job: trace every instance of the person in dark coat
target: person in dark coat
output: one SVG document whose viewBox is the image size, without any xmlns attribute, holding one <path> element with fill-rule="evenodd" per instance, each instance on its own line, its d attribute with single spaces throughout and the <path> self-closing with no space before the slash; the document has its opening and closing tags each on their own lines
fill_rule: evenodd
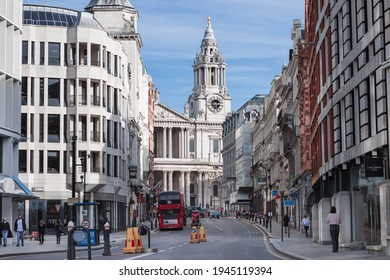
<svg viewBox="0 0 390 280">
<path fill-rule="evenodd" d="M 62 232 L 63 234 L 64 232 L 63 226 L 60 221 L 61 220 L 57 220 L 54 226 L 54 230 L 56 235 L 56 244 L 60 244 Z"/>
<path fill-rule="evenodd" d="M 290 219 L 286 213 L 285 216 L 283 218 L 283 224 L 285 231 L 286 234 L 289 227 Z"/>
<path fill-rule="evenodd" d="M 6 247 L 7 245 L 7 239 L 8 237 L 12 237 L 12 233 L 10 227 L 10 226 L 6 218 L 4 216 L 0 227 L 0 232 L 2 236 L 3 243 L 3 247 Z"/>
<path fill-rule="evenodd" d="M 46 227 L 45 222 L 42 220 L 41 220 L 38 226 L 39 239 L 40 245 L 43 245 L 45 239 L 44 238 Z"/>
<path fill-rule="evenodd" d="M 26 224 L 24 220 L 25 219 L 22 219 L 21 215 L 18 215 L 18 217 L 15 221 L 14 226 L 14 230 L 17 234 L 17 245 L 15 246 L 19 246 L 20 242 L 23 247 L 24 245 L 24 234 L 26 230 Z"/>
</svg>

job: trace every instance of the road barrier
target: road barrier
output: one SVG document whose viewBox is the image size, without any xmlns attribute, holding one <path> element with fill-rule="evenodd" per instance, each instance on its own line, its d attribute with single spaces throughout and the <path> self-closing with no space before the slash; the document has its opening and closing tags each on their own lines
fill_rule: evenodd
<svg viewBox="0 0 390 280">
<path fill-rule="evenodd" d="M 136 249 L 137 253 L 140 253 L 145 251 L 143 244 L 142 238 L 141 237 L 139 233 L 139 229 L 140 228 L 136 227 L 131 228 L 133 229 L 133 233 L 136 243 Z"/>
<path fill-rule="evenodd" d="M 199 236 L 199 228 L 195 226 L 193 226 L 191 230 L 190 244 L 191 243 L 200 243 Z"/>
<path fill-rule="evenodd" d="M 206 232 L 204 226 L 200 226 L 199 231 L 199 241 L 202 242 L 206 242 L 207 240 L 206 236 Z"/>
<path fill-rule="evenodd" d="M 126 232 L 126 236 L 125 245 L 123 249 L 123 254 L 132 253 L 137 253 L 137 251 L 136 240 L 135 240 L 133 228 L 127 228 Z"/>
</svg>

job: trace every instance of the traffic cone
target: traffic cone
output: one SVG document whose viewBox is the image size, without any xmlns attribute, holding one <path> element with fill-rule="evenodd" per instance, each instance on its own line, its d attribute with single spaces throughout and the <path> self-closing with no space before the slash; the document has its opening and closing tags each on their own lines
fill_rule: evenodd
<svg viewBox="0 0 390 280">
<path fill-rule="evenodd" d="M 136 241 L 133 232 L 133 228 L 127 228 L 126 232 L 126 236 L 125 245 L 123 249 L 123 254 L 132 253 L 137 253 Z"/>
<path fill-rule="evenodd" d="M 193 226 L 191 230 L 191 234 L 190 243 L 200 243 L 199 238 L 199 234 L 198 227 Z"/>
<path fill-rule="evenodd" d="M 133 233 L 136 244 L 136 249 L 137 253 L 140 253 L 145 251 L 142 240 L 141 236 L 140 236 L 138 231 L 138 227 L 133 227 L 132 230 L 133 228 Z"/>
<path fill-rule="evenodd" d="M 199 241 L 202 242 L 206 242 L 207 240 L 206 236 L 206 232 L 204 226 L 200 226 L 199 231 Z"/>
</svg>

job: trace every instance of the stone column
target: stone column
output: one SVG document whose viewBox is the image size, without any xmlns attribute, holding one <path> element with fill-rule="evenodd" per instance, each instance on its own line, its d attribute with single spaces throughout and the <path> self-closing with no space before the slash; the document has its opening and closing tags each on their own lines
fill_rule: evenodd
<svg viewBox="0 0 390 280">
<path fill-rule="evenodd" d="M 163 158 L 166 158 L 167 156 L 167 152 L 166 150 L 167 146 L 166 139 L 167 141 L 166 127 L 163 127 L 163 144 L 162 142 L 163 148 L 162 146 L 163 150 Z"/>
<path fill-rule="evenodd" d="M 203 172 L 203 177 L 204 193 L 204 207 L 206 207 L 206 203 L 210 205 L 209 187 L 209 177 L 208 172 Z"/>
<path fill-rule="evenodd" d="M 189 206 L 191 202 L 190 197 L 190 172 L 188 171 L 186 171 L 185 178 L 185 191 L 186 205 L 188 205 Z"/>
<path fill-rule="evenodd" d="M 167 191 L 167 171 L 163 171 L 163 191 Z"/>
<path fill-rule="evenodd" d="M 200 171 L 198 171 L 198 176 L 197 183 L 198 187 L 197 198 L 198 202 L 197 200 L 197 205 L 201 205 L 203 204 L 202 189 L 203 184 L 202 179 L 202 172 Z"/>
<path fill-rule="evenodd" d="M 173 128 L 171 127 L 169 127 L 168 130 L 168 158 L 172 158 L 172 132 Z"/>
<path fill-rule="evenodd" d="M 323 245 L 331 244 L 331 239 L 328 222 L 327 224 L 326 222 L 326 218 L 330 211 L 331 203 L 330 198 L 322 198 L 318 204 L 318 221 L 319 239 L 319 243 Z"/>
<path fill-rule="evenodd" d="M 168 190 L 171 191 L 173 190 L 173 185 L 172 187 L 173 183 L 173 171 L 168 171 L 168 179 L 169 181 L 168 186 Z"/>
<path fill-rule="evenodd" d="M 185 191 L 185 184 L 184 171 L 180 171 L 180 185 L 179 189 L 181 193 L 182 192 L 184 195 Z"/>
</svg>

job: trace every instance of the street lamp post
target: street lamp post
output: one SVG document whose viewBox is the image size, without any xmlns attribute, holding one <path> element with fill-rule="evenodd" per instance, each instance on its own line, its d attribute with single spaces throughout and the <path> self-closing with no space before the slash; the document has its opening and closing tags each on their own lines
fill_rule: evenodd
<svg viewBox="0 0 390 280">
<path fill-rule="evenodd" d="M 82 167 L 84 175 L 83 176 L 83 182 L 84 186 L 83 191 L 84 195 L 83 198 L 83 202 L 87 202 L 86 195 L 86 174 L 87 166 L 87 162 L 86 160 L 90 158 L 90 157 L 89 153 L 88 155 L 84 156 L 83 155 L 80 159 L 82 163 Z"/>
<path fill-rule="evenodd" d="M 76 178 L 76 146 L 77 136 L 73 136 L 71 137 L 72 147 L 72 198 L 75 198 L 75 192 Z"/>
<path fill-rule="evenodd" d="M 138 167 L 133 165 L 129 165 L 128 167 L 129 177 L 130 195 L 130 203 L 132 200 L 133 192 L 136 193 L 137 193 L 136 186 L 137 185 L 133 184 L 133 180 L 135 180 L 137 179 L 138 171 Z M 130 215 L 129 220 L 131 216 L 132 217 L 132 221 L 131 223 L 132 227 L 135 227 L 136 225 L 136 218 L 134 214 L 130 210 L 129 217 Z"/>
</svg>

